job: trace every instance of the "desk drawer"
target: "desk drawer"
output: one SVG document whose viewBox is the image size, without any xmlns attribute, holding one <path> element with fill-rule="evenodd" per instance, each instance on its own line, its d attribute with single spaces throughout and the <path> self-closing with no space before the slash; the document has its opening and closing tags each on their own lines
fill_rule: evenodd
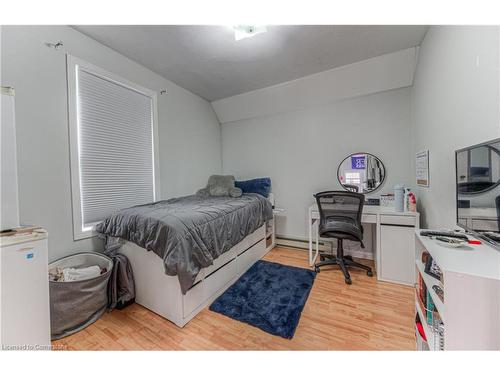
<svg viewBox="0 0 500 375">
<path fill-rule="evenodd" d="M 472 219 L 472 229 L 474 230 L 487 231 L 496 231 L 499 229 L 499 225 L 497 220 L 479 219 Z"/>
<path fill-rule="evenodd" d="M 395 225 L 406 226 L 414 226 L 416 225 L 416 221 L 414 216 L 392 215 L 380 215 L 380 220 L 381 224 Z"/>
<path fill-rule="evenodd" d="M 375 214 L 362 214 L 362 223 L 376 223 L 377 221 L 377 215 Z"/>
</svg>

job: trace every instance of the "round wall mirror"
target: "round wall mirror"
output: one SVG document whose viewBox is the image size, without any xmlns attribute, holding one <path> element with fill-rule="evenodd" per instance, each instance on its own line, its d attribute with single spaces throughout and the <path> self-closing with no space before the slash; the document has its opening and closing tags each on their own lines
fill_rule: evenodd
<svg viewBox="0 0 500 375">
<path fill-rule="evenodd" d="M 374 191 L 381 186 L 385 179 L 386 175 L 384 164 L 374 155 L 367 153 L 355 153 L 357 154 L 352 154 L 345 158 L 340 164 L 337 171 L 337 176 L 340 183 L 345 190 L 355 192 L 366 194 Z"/>
</svg>

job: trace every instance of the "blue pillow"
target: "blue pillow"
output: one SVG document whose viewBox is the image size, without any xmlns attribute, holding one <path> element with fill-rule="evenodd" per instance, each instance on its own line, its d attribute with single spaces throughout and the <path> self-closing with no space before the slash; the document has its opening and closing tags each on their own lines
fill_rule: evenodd
<svg viewBox="0 0 500 375">
<path fill-rule="evenodd" d="M 264 178 L 259 178 L 250 180 L 242 181 L 235 181 L 235 186 L 241 189 L 245 193 L 256 193 L 261 195 L 267 198 L 269 195 L 271 187 L 271 180 L 268 176 Z"/>
</svg>

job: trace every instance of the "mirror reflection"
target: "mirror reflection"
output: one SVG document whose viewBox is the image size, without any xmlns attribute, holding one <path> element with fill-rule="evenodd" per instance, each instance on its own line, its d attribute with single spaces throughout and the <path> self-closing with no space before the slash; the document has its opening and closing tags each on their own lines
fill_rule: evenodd
<svg viewBox="0 0 500 375">
<path fill-rule="evenodd" d="M 465 195 L 472 195 L 485 192 L 496 186 L 500 180 L 500 141 L 499 143 L 484 145 L 462 151 L 457 153 L 457 175 L 458 193 Z"/>
<path fill-rule="evenodd" d="M 348 156 L 341 162 L 338 168 L 337 173 L 338 180 L 345 190 L 362 193 L 365 194 L 373 191 L 380 187 L 385 179 L 385 168 L 380 159 L 373 155 L 368 153 L 357 153 Z"/>
<path fill-rule="evenodd" d="M 500 141 L 496 140 L 486 144 L 474 146 L 466 149 L 457 151 L 456 155 L 457 187 L 457 220 L 458 224 L 468 230 L 485 233 L 486 239 L 493 240 L 497 245 L 500 239 Z"/>
</svg>

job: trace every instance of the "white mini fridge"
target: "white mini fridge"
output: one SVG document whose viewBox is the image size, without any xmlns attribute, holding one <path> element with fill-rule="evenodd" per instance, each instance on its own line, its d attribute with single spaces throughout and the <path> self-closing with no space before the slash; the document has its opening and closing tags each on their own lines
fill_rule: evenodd
<svg viewBox="0 0 500 375">
<path fill-rule="evenodd" d="M 1 235 L 0 240 L 0 348 L 4 350 L 50 350 L 50 320 L 48 264 L 47 232 L 41 229 L 29 230 L 24 229 Z"/>
</svg>

